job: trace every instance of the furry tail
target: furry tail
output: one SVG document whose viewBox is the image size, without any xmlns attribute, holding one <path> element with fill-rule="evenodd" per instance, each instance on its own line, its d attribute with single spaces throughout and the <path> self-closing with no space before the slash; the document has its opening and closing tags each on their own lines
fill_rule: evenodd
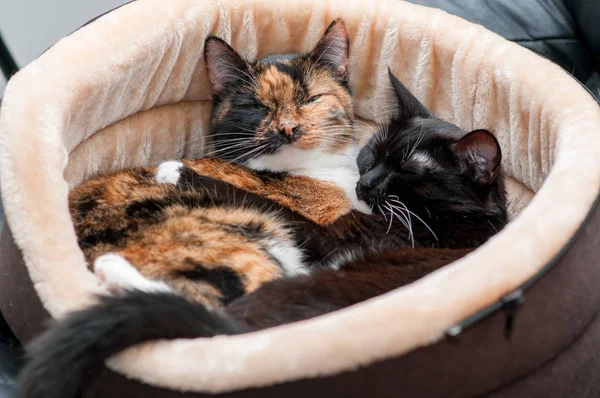
<svg viewBox="0 0 600 398">
<path fill-rule="evenodd" d="M 230 335 L 246 332 L 246 328 L 217 311 L 211 311 L 200 304 L 170 293 L 151 293 L 134 291 L 118 297 L 102 297 L 97 305 L 68 315 L 65 319 L 57 323 L 28 346 L 28 362 L 21 373 L 19 380 L 19 397 L 24 398 L 71 398 L 77 395 L 86 379 L 103 364 L 105 359 L 131 346 L 151 340 L 162 339 L 208 337 L 221 334 Z"/>
</svg>

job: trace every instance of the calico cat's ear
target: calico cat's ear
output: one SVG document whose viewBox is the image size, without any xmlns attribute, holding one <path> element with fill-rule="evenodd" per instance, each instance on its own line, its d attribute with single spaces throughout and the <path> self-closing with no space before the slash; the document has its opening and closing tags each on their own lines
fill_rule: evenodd
<svg viewBox="0 0 600 398">
<path fill-rule="evenodd" d="M 214 36 L 210 36 L 205 40 L 204 55 L 208 75 L 212 88 L 213 94 L 216 98 L 223 94 L 230 85 L 248 82 L 251 76 L 248 65 L 236 51 L 223 40 Z"/>
<path fill-rule="evenodd" d="M 431 117 L 432 115 L 430 111 L 407 89 L 393 73 L 389 67 L 388 69 L 388 73 L 393 86 L 397 95 L 399 112 L 398 118 L 403 119 L 409 119 L 415 117 Z"/>
<path fill-rule="evenodd" d="M 336 19 L 329 26 L 309 56 L 310 60 L 317 65 L 331 69 L 341 81 L 348 81 L 349 45 L 349 35 L 345 23 L 340 19 Z"/>
<path fill-rule="evenodd" d="M 487 185 L 493 182 L 499 173 L 502 155 L 500 146 L 496 138 L 488 130 L 476 130 L 469 133 L 456 142 L 451 145 L 452 151 L 459 156 L 472 171 L 475 182 L 480 185 Z"/>
</svg>

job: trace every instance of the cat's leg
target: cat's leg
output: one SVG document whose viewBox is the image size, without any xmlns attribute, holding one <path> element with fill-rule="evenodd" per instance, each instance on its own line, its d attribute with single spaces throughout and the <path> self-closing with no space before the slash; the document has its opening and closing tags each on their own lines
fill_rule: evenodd
<svg viewBox="0 0 600 398">
<path fill-rule="evenodd" d="M 118 293 L 124 290 L 137 290 L 149 292 L 172 292 L 173 290 L 165 282 L 151 280 L 142 275 L 132 264 L 119 254 L 111 253 L 99 256 L 94 263 L 94 272 L 112 293 Z"/>
<path fill-rule="evenodd" d="M 180 161 L 165 161 L 158 166 L 156 173 L 155 178 L 158 183 L 166 183 L 174 185 L 177 185 L 181 176 L 181 172 L 185 165 Z"/>
<path fill-rule="evenodd" d="M 203 188 L 218 192 L 231 192 L 231 194 L 221 196 L 220 199 L 224 201 L 226 197 L 231 199 L 234 204 L 239 203 L 238 198 L 240 194 L 246 196 L 247 192 L 237 188 L 230 184 L 214 177 L 200 174 L 197 171 L 180 161 L 165 161 L 158 166 L 156 173 L 155 178 L 158 183 L 165 183 L 193 189 Z"/>
<path fill-rule="evenodd" d="M 165 161 L 158 166 L 155 177 L 156 182 L 189 187 L 207 187 L 218 183 L 222 185 L 231 185 L 221 181 L 213 177 L 198 174 L 196 171 L 180 161 Z"/>
</svg>

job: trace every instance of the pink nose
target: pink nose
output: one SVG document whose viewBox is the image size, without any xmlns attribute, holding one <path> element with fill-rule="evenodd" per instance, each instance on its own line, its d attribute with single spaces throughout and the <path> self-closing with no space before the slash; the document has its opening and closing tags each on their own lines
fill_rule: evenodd
<svg viewBox="0 0 600 398">
<path fill-rule="evenodd" d="M 295 130 L 298 126 L 296 122 L 290 121 L 284 121 L 279 124 L 279 128 L 280 132 L 290 137 L 294 134 Z"/>
</svg>

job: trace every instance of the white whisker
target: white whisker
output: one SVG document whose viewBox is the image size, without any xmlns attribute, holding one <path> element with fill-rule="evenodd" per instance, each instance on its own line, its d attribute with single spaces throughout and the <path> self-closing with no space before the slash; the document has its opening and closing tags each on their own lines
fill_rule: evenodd
<svg viewBox="0 0 600 398">
<path fill-rule="evenodd" d="M 410 214 L 410 213 L 406 207 L 407 206 L 404 206 L 404 210 L 400 207 L 389 204 L 390 207 L 393 208 L 399 212 L 400 213 L 395 213 L 398 218 L 405 226 L 408 230 L 409 236 L 410 241 L 411 239 L 411 244 L 414 249 L 414 236 Z M 400 220 L 400 215 L 401 213 L 404 219 L 405 220 Z M 404 211 L 407 211 L 407 213 L 404 213 Z"/>
<path fill-rule="evenodd" d="M 424 136 L 423 131 L 423 127 L 422 125 L 419 134 L 419 135 L 412 148 L 408 153 L 408 155 L 403 159 L 410 158 L 421 142 Z"/>
<path fill-rule="evenodd" d="M 251 132 L 249 133 L 257 134 L 261 133 L 261 132 L 254 130 L 249 129 L 239 126 L 235 126 L 236 131 L 238 129 L 244 131 Z"/>
<path fill-rule="evenodd" d="M 387 222 L 387 217 L 380 204 L 377 204 L 379 210 L 382 214 L 383 215 L 386 222 Z"/>
<path fill-rule="evenodd" d="M 241 142 L 243 143 L 237 143 L 230 145 L 229 146 L 217 149 L 208 154 L 207 155 L 213 156 L 211 155 L 219 154 L 232 150 L 238 151 L 252 148 L 254 146 L 250 144 L 252 143 Z"/>
<path fill-rule="evenodd" d="M 249 86 L 254 89 L 258 91 L 260 89 L 259 88 L 256 84 L 256 83 L 249 81 L 239 76 L 238 76 L 231 74 L 223 74 L 222 76 L 233 78 L 234 78 Z M 231 69 L 235 69 L 237 68 L 233 68 Z M 238 71 L 240 70 L 238 69 L 237 69 Z"/>
<path fill-rule="evenodd" d="M 411 211 L 407 208 L 405 204 L 396 199 L 394 199 L 390 201 L 394 203 L 395 203 L 404 207 L 404 208 L 409 214 L 413 216 L 425 226 L 433 236 L 436 240 L 439 240 L 437 236 L 434 232 L 424 220 L 415 213 Z M 426 209 L 428 212 L 430 211 Z M 390 197 L 391 199 L 391 196 L 387 196 Z"/>
<path fill-rule="evenodd" d="M 230 161 L 231 163 L 235 163 L 241 159 L 245 156 L 248 156 L 256 152 L 265 148 L 266 148 L 267 144 L 264 144 L 248 152 L 241 155 Z M 252 159 L 252 157 L 251 156 L 248 160 Z"/>
<path fill-rule="evenodd" d="M 394 216 L 394 213 L 392 209 L 391 208 L 386 206 L 387 202 L 384 204 L 384 208 L 385 207 L 389 210 L 391 215 L 390 218 L 389 224 L 386 233 L 387 235 L 390 232 Z"/>
</svg>

